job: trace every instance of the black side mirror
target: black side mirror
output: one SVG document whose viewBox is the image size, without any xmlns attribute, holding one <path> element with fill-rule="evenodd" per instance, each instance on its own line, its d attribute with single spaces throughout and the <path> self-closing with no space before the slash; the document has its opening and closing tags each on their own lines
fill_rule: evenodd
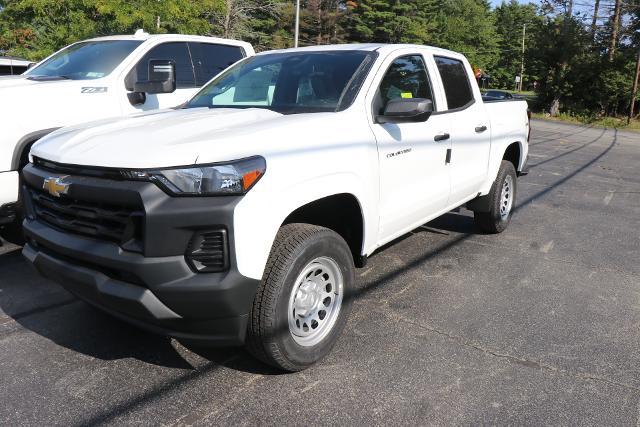
<svg viewBox="0 0 640 427">
<path fill-rule="evenodd" d="M 376 117 L 376 123 L 408 123 L 423 122 L 427 120 L 433 112 L 433 103 L 430 99 L 418 98 L 402 98 L 389 101 L 385 109 L 383 114 Z"/>
<path fill-rule="evenodd" d="M 146 93 L 142 92 L 128 92 L 127 95 L 129 101 L 133 106 L 140 105 L 144 104 L 146 101 Z"/>
<path fill-rule="evenodd" d="M 171 93 L 176 90 L 176 73 L 175 62 L 172 60 L 161 60 L 153 59 L 148 62 L 149 69 L 148 73 L 149 77 L 148 81 L 142 81 L 134 83 L 134 92 L 146 93 L 148 94 Z"/>
</svg>

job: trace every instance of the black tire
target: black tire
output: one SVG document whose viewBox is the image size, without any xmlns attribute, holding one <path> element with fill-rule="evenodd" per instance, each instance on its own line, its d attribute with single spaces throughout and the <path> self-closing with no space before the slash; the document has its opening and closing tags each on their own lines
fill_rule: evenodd
<svg viewBox="0 0 640 427">
<path fill-rule="evenodd" d="M 23 232 L 22 223 L 22 215 L 20 215 L 20 218 L 15 220 L 11 223 L 5 225 L 0 228 L 0 237 L 6 241 L 13 244 L 21 246 L 25 244 L 25 237 Z"/>
<path fill-rule="evenodd" d="M 8 242 L 19 246 L 23 246 L 25 242 L 25 236 L 23 231 L 23 227 L 24 213 L 22 207 L 21 200 L 19 200 L 17 204 L 16 213 L 16 217 L 13 222 L 0 226 L 0 237 Z"/>
<path fill-rule="evenodd" d="M 489 194 L 490 208 L 490 212 L 474 212 L 474 221 L 477 227 L 484 232 L 493 234 L 502 232 L 506 229 L 510 222 L 514 212 L 517 192 L 517 177 L 515 168 L 511 162 L 503 160 L 500 167 L 497 177 L 492 186 Z M 512 184 L 508 194 L 512 198 L 510 208 L 506 216 L 501 215 L 502 193 L 503 187 L 509 178 Z"/>
<path fill-rule="evenodd" d="M 248 351 L 263 362 L 283 370 L 293 372 L 303 370 L 317 362 L 330 352 L 345 326 L 351 307 L 351 291 L 355 278 L 353 259 L 350 249 L 342 237 L 330 229 L 308 224 L 287 224 L 279 230 L 266 265 L 262 281 L 257 291 L 251 311 L 246 341 Z M 315 260 L 321 257 L 333 260 L 340 271 L 343 283 L 341 306 L 333 317 L 332 327 L 326 329 L 326 335 L 315 345 L 301 345 L 294 337 L 289 326 L 289 306 L 294 286 L 298 289 L 297 280 L 302 272 Z"/>
<path fill-rule="evenodd" d="M 22 197 L 21 192 L 19 192 L 16 210 L 16 219 L 11 223 L 1 226 L 0 227 L 0 237 L 6 241 L 22 247 L 25 243 L 25 236 L 23 230 L 24 211 L 22 204 Z M 29 144 L 23 151 L 20 158 L 20 165 L 18 170 L 20 171 L 19 184 L 20 189 L 22 186 L 22 175 L 21 170 L 29 163 L 28 156 L 31 147 L 36 141 Z"/>
</svg>

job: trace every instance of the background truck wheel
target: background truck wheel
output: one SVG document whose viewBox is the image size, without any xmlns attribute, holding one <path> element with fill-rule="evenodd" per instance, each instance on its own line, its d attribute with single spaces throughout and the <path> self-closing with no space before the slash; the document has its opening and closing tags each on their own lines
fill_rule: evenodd
<svg viewBox="0 0 640 427">
<path fill-rule="evenodd" d="M 25 238 L 23 230 L 23 224 L 24 214 L 21 203 L 22 202 L 18 201 L 15 212 L 15 219 L 10 223 L 5 224 L 0 226 L 0 237 L 6 241 L 10 243 L 21 246 L 25 244 Z"/>
<path fill-rule="evenodd" d="M 6 241 L 20 246 L 25 244 L 25 239 L 22 227 L 22 217 L 20 217 L 20 220 L 16 220 L 9 224 L 4 225 L 0 229 L 0 237 Z"/>
<path fill-rule="evenodd" d="M 490 204 L 490 212 L 474 212 L 474 221 L 477 227 L 483 231 L 489 233 L 500 233 L 506 229 L 511 219 L 515 205 L 517 178 L 515 168 L 511 162 L 503 160 L 500 167 L 497 177 L 492 186 L 489 194 Z"/>
<path fill-rule="evenodd" d="M 354 266 L 350 249 L 340 235 L 326 228 L 305 224 L 287 224 L 279 230 L 266 265 L 264 276 L 256 295 L 251 312 L 246 344 L 247 348 L 254 356 L 268 364 L 287 371 L 300 371 L 310 366 L 324 357 L 333 347 L 345 324 L 351 307 L 350 294 L 354 281 Z"/>
</svg>

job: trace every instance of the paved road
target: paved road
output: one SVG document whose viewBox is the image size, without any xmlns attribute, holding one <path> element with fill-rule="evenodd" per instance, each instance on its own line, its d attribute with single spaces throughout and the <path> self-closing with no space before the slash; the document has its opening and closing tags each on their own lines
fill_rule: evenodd
<svg viewBox="0 0 640 427">
<path fill-rule="evenodd" d="M 350 323 L 333 353 L 325 362 L 300 374 L 281 375 L 256 362 L 241 350 L 189 350 L 174 340 L 149 335 L 90 308 L 32 271 L 15 248 L 5 246 L 0 257 L 0 425 L 83 425 L 99 423 L 189 425 L 226 424 L 387 424 L 392 422 L 428 424 L 637 424 L 640 398 L 640 134 L 535 121 L 529 175 L 520 180 L 519 207 L 510 229 L 501 236 L 476 235 L 469 212 L 451 213 L 429 225 L 450 233 L 440 234 L 420 229 L 375 255 L 358 275 L 359 296 Z"/>
</svg>

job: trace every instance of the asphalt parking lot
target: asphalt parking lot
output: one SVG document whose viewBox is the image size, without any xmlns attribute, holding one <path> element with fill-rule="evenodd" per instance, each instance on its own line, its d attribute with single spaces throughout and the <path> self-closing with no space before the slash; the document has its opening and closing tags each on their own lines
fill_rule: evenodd
<svg viewBox="0 0 640 427">
<path fill-rule="evenodd" d="M 569 424 L 630 425 L 640 418 L 640 134 L 535 121 L 530 156 L 531 173 L 519 180 L 518 209 L 510 228 L 500 236 L 477 234 L 468 211 L 450 213 L 377 253 L 357 276 L 359 292 L 350 321 L 334 352 L 322 363 L 299 374 L 279 374 L 237 349 L 205 350 L 185 347 L 176 341 L 143 332 L 83 304 L 54 284 L 38 276 L 23 259 L 18 248 L 6 245 L 0 249 L 0 425 L 91 425 L 103 423 L 156 425 L 329 424 Z"/>
</svg>

